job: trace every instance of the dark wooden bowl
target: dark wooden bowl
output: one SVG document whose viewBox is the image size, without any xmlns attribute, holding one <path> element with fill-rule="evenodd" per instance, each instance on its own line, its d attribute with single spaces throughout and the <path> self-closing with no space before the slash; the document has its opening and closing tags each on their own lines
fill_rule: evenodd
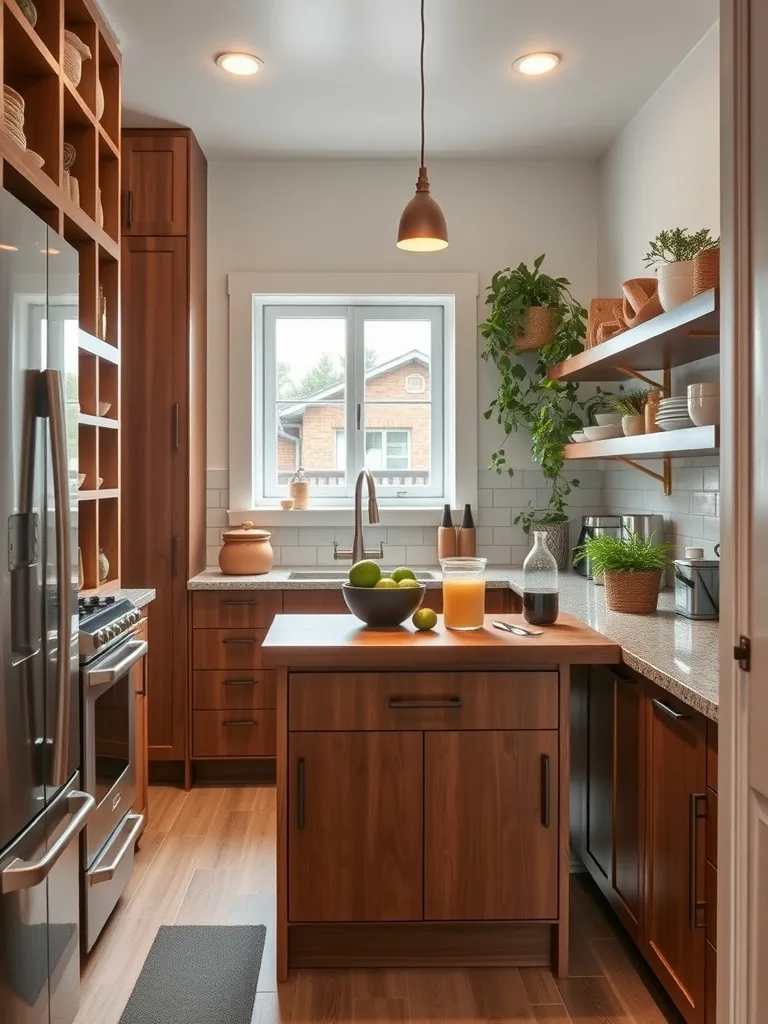
<svg viewBox="0 0 768 1024">
<path fill-rule="evenodd" d="M 402 624 L 416 612 L 422 603 L 426 590 L 425 585 L 420 585 L 416 588 L 392 589 L 358 588 L 346 582 L 342 584 L 342 592 L 347 606 L 352 614 L 369 626 L 376 627 L 393 627 Z"/>
</svg>

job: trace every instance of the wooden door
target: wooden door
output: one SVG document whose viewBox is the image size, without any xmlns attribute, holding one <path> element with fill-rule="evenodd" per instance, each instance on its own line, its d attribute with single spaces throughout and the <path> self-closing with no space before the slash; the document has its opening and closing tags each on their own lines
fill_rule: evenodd
<svg viewBox="0 0 768 1024">
<path fill-rule="evenodd" d="M 647 707 L 647 785 L 645 954 L 688 1024 L 704 1024 L 705 984 L 705 923 L 702 904 L 704 899 L 706 775 L 706 723 L 702 717 L 663 691 L 649 683 Z"/>
<path fill-rule="evenodd" d="M 613 677 L 609 669 L 594 666 L 589 672 L 588 725 L 587 806 L 586 850 L 588 855 L 606 879 L 611 879 L 613 858 L 613 755 L 614 751 L 613 690 Z"/>
<path fill-rule="evenodd" d="M 162 236 L 187 235 L 188 221 L 188 140 L 184 137 L 158 132 L 135 135 L 125 132 L 122 142 L 123 212 L 123 236 Z"/>
<path fill-rule="evenodd" d="M 124 586 L 155 587 L 156 598 L 152 606 L 153 640 L 148 657 L 148 671 L 153 684 L 148 706 L 150 759 L 183 760 L 186 752 L 187 634 L 186 556 L 187 544 L 187 502 L 185 450 L 187 414 L 186 355 L 188 332 L 187 274 L 187 242 L 182 238 L 124 238 L 122 249 L 122 467 L 122 574 Z"/>
<path fill-rule="evenodd" d="M 147 690 L 148 675 L 147 670 L 147 661 L 145 657 L 139 664 L 136 678 L 135 699 L 135 741 L 134 745 L 136 772 L 136 793 L 133 805 L 133 811 L 138 814 L 144 814 L 144 829 L 148 823 L 148 741 Z M 147 618 L 144 616 L 136 634 L 137 639 L 147 640 Z"/>
<path fill-rule="evenodd" d="M 296 922 L 354 921 L 414 921 L 423 918 L 423 738 L 420 732 L 356 733 L 291 733 L 289 739 L 289 920 Z"/>
<path fill-rule="evenodd" d="M 558 766 L 558 732 L 533 730 L 521 731 L 435 732 L 425 734 L 425 773 L 424 900 L 426 920 L 519 920 L 554 919 L 558 917 L 558 837 L 559 831 Z"/>
<path fill-rule="evenodd" d="M 643 680 L 622 670 L 612 672 L 614 697 L 613 862 L 612 886 L 615 897 L 612 903 L 624 926 L 637 943 L 641 942 L 643 918 L 643 880 L 645 849 L 645 773 L 646 769 L 645 688 Z"/>
</svg>

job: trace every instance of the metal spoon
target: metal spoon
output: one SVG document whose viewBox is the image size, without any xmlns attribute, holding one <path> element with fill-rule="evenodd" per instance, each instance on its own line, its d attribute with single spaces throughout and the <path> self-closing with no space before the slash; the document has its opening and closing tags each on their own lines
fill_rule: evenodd
<svg viewBox="0 0 768 1024">
<path fill-rule="evenodd" d="M 543 635 L 543 631 L 538 631 L 530 630 L 520 626 L 496 620 L 492 623 L 494 627 L 500 630 L 512 633 L 516 635 L 530 637 Z"/>
</svg>

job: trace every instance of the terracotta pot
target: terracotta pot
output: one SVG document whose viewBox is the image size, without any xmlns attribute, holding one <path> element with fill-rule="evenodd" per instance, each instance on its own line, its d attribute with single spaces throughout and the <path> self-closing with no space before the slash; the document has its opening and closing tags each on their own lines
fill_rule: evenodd
<svg viewBox="0 0 768 1024">
<path fill-rule="evenodd" d="M 645 417 L 643 413 L 638 415 L 626 415 L 622 417 L 622 429 L 625 436 L 637 436 L 646 433 L 645 424 Z"/>
<path fill-rule="evenodd" d="M 614 611 L 635 614 L 651 614 L 656 612 L 662 577 L 661 571 L 651 572 L 623 572 L 606 570 L 603 579 L 605 588 L 607 609 Z"/>
<path fill-rule="evenodd" d="M 669 311 L 694 297 L 694 261 L 690 260 L 660 265 L 658 270 L 659 288 L 658 294 L 663 310 Z"/>
<path fill-rule="evenodd" d="M 272 569 L 274 558 L 273 550 L 270 542 L 271 532 L 255 529 L 252 522 L 245 521 L 240 528 L 227 531 L 223 534 L 223 545 L 219 554 L 219 566 L 225 575 L 259 575 L 267 573 Z"/>
</svg>

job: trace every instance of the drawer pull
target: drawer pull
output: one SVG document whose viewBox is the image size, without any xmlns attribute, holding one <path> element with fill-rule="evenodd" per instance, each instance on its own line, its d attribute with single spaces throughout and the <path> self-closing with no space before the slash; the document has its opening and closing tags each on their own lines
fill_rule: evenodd
<svg viewBox="0 0 768 1024">
<path fill-rule="evenodd" d="M 250 644 L 252 645 L 257 643 L 257 640 L 253 638 L 224 638 L 221 643 L 228 644 L 239 644 L 241 645 Z"/>
<path fill-rule="evenodd" d="M 669 717 L 675 720 L 683 720 L 690 719 L 691 715 L 678 712 L 662 701 L 656 698 L 653 698 L 651 703 Z"/>
<path fill-rule="evenodd" d="M 297 813 L 297 827 L 299 831 L 304 830 L 305 824 L 305 800 L 306 792 L 305 769 L 305 758 L 298 759 L 297 786 L 298 790 Z"/>
<path fill-rule="evenodd" d="M 550 769 L 551 763 L 549 755 L 544 754 L 541 758 L 542 809 L 541 818 L 541 823 L 544 828 L 550 828 L 551 820 L 551 771 Z"/>
<path fill-rule="evenodd" d="M 239 599 L 225 599 L 221 601 L 221 605 L 234 606 L 252 606 L 257 603 L 254 599 L 247 600 Z"/>
<path fill-rule="evenodd" d="M 222 681 L 222 685 L 227 686 L 251 686 L 256 685 L 256 680 L 252 679 L 246 679 L 242 680 L 234 679 L 226 679 Z"/>
<path fill-rule="evenodd" d="M 256 721 L 252 719 L 250 720 L 224 720 L 221 724 L 225 727 L 251 727 L 256 725 Z"/>
<path fill-rule="evenodd" d="M 463 700 L 459 697 L 454 697 L 444 700 L 429 700 L 405 699 L 393 697 L 389 699 L 388 706 L 392 709 L 447 709 L 458 710 L 463 707 Z"/>
</svg>

